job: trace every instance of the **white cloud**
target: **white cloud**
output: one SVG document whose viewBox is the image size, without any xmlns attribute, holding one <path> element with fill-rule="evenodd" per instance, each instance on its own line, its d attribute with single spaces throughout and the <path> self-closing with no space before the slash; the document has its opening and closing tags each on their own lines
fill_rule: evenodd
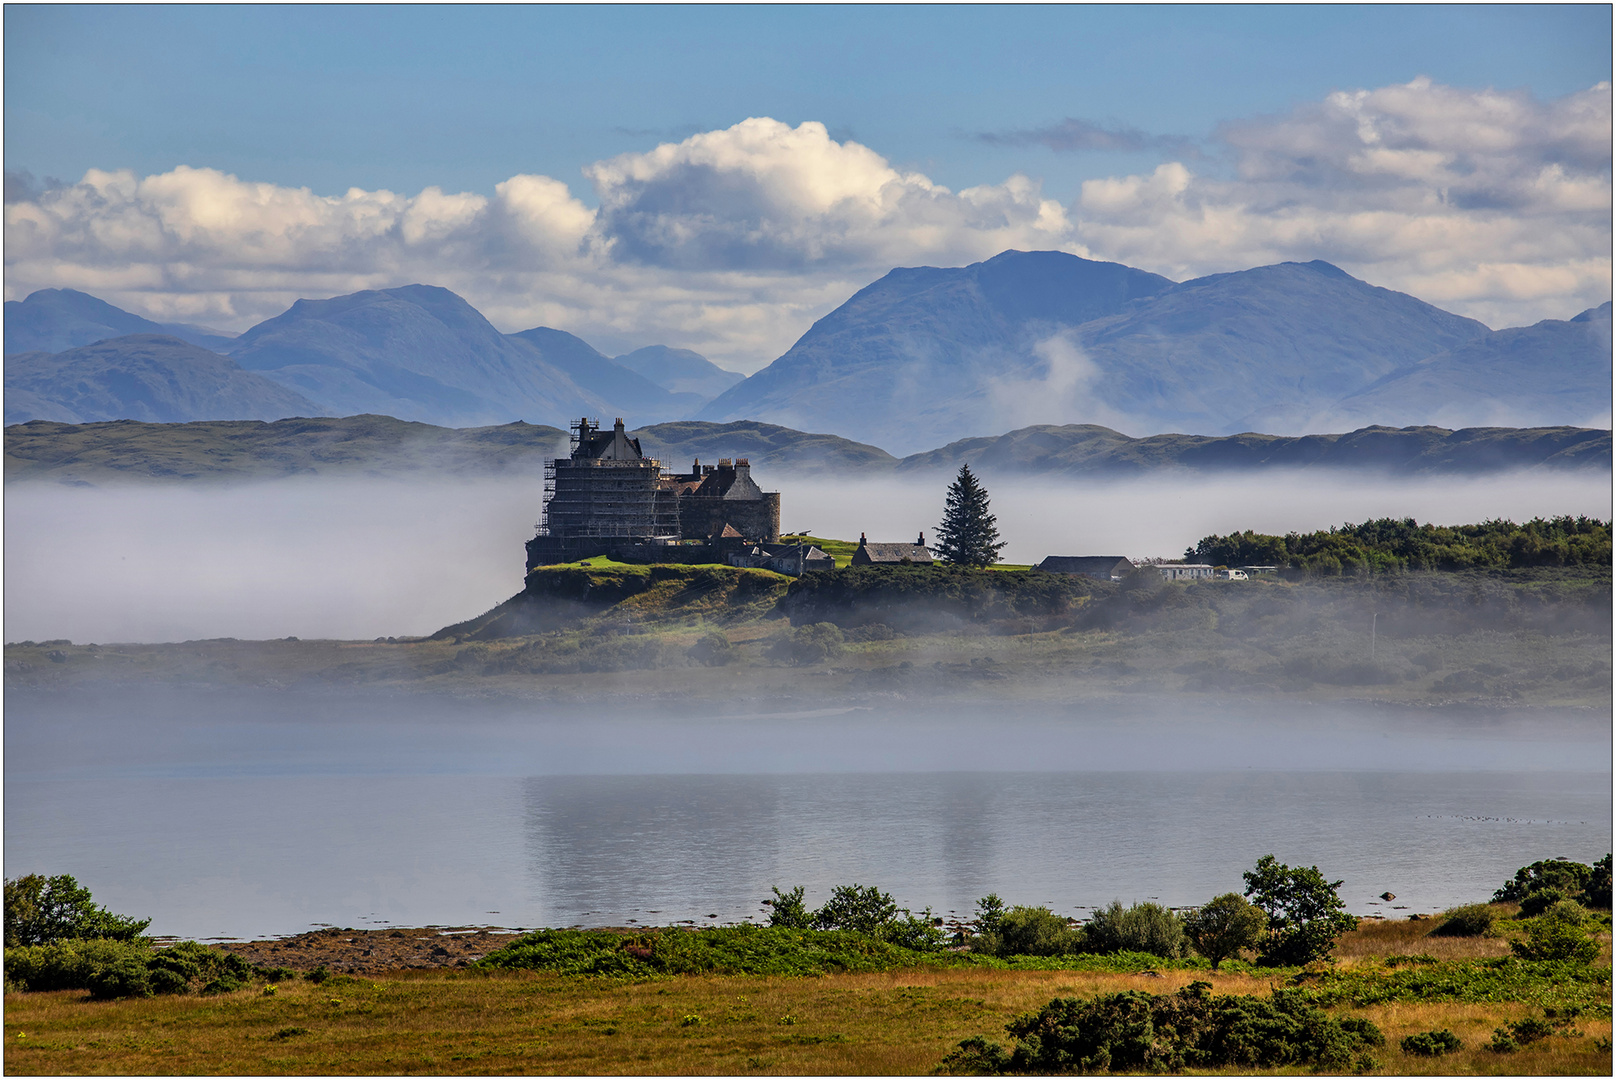
<svg viewBox="0 0 1616 1080">
<path fill-rule="evenodd" d="M 486 195 L 427 188 L 415 195 L 353 189 L 337 197 L 246 180 L 213 169 L 182 167 L 154 176 L 92 170 L 74 185 L 18 185 L 5 211 L 7 298 L 45 287 L 77 287 L 144 315 L 241 329 L 284 310 L 292 301 L 420 281 L 454 289 L 508 331 L 544 324 L 570 330 L 610 351 L 659 342 L 695 349 L 739 370 L 755 370 L 786 350 L 811 322 L 896 265 L 961 265 L 1010 249 L 1059 249 L 1147 268 L 1179 279 L 1289 259 L 1327 259 L 1364 278 L 1498 326 L 1571 315 L 1610 296 L 1610 86 L 1540 103 L 1526 93 L 1465 90 L 1418 80 L 1406 85 L 1337 93 L 1283 115 L 1230 123 L 1219 136 L 1233 158 L 1229 175 L 1216 177 L 1171 160 L 1147 174 L 1089 180 L 1075 206 L 1063 207 L 1024 174 L 954 192 L 856 142 L 833 140 L 819 122 L 791 126 L 765 116 L 593 164 L 584 171 L 600 202 L 593 210 L 557 178 L 515 175 Z"/>
<path fill-rule="evenodd" d="M 1196 175 L 1180 162 L 1167 162 L 1150 175 L 1089 180 L 1080 196 L 1078 233 L 1090 248 L 1111 258 L 1179 278 L 1285 260 L 1326 259 L 1375 284 L 1393 288 L 1499 327 L 1567 316 L 1611 297 L 1611 87 L 1607 83 L 1547 103 L 1522 92 L 1476 91 L 1443 86 L 1422 78 L 1404 85 L 1335 94 L 1285 115 L 1226 124 L 1219 136 L 1235 157 L 1233 179 Z"/>
<path fill-rule="evenodd" d="M 918 173 L 900 173 L 881 156 L 856 142 L 835 142 L 819 122 L 806 122 L 795 128 L 768 118 L 752 118 L 725 130 L 702 133 L 644 154 L 625 154 L 585 170 L 601 199 L 600 230 L 618 258 L 642 264 L 690 269 L 803 269 L 825 266 L 890 266 L 920 262 L 960 263 L 983 259 L 1010 247 L 1061 248 L 1071 243 L 1070 227 L 1058 202 L 1042 198 L 1037 183 L 1016 175 L 1003 184 L 971 188 L 956 194 Z"/>
</svg>

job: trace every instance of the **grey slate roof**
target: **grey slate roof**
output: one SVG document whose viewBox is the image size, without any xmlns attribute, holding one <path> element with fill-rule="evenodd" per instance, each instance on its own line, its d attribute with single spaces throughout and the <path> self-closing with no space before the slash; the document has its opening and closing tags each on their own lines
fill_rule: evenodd
<svg viewBox="0 0 1616 1080">
<path fill-rule="evenodd" d="M 897 564 L 906 560 L 916 564 L 929 564 L 933 562 L 933 556 L 924 545 L 905 543 L 873 543 L 862 541 L 850 560 L 853 565 L 874 564 Z"/>
<path fill-rule="evenodd" d="M 1109 578 L 1125 576 L 1134 570 L 1133 564 L 1126 557 L 1116 556 L 1048 556 L 1036 568 L 1046 572 Z"/>
</svg>

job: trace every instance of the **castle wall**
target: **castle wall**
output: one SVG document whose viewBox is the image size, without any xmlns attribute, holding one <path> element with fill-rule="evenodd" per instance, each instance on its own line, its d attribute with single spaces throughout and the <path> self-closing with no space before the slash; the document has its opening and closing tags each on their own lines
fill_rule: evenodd
<svg viewBox="0 0 1616 1080">
<path fill-rule="evenodd" d="M 773 543 L 779 541 L 781 497 L 779 492 L 759 492 L 759 499 L 712 497 L 693 494 L 682 497 L 679 501 L 680 533 L 687 538 L 704 538 L 721 531 L 725 524 L 731 525 L 749 540 Z"/>
</svg>

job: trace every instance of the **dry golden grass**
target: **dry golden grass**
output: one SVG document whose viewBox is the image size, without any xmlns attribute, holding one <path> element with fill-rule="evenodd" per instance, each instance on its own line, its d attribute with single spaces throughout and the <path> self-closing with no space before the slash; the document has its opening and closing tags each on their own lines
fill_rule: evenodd
<svg viewBox="0 0 1616 1080">
<path fill-rule="evenodd" d="M 1425 954 L 1443 960 L 1483 959 L 1510 955 L 1507 939 L 1489 937 L 1442 937 L 1431 935 L 1443 920 L 1439 917 L 1417 920 L 1361 920 L 1358 929 L 1338 938 L 1333 955 L 1344 967 L 1364 958 Z"/>
<path fill-rule="evenodd" d="M 700 1074 L 925 1074 L 962 1038 L 979 1034 L 1005 1042 L 1004 1021 L 1059 996 L 1082 996 L 1128 989 L 1169 992 L 1207 973 L 1167 972 L 1164 977 L 961 969 L 799 978 L 691 977 L 628 985 L 527 973 L 424 972 L 336 984 L 284 983 L 272 996 L 255 989 L 208 999 L 191 996 L 97 1003 L 76 992 L 9 995 L 5 1003 L 5 1068 L 9 1074 Z M 1400 1004 L 1353 1012 L 1381 1024 L 1389 1043 L 1380 1055 L 1383 1072 L 1606 1074 L 1611 1053 L 1595 1049 L 1594 1038 L 1611 1034 L 1609 1020 L 1579 1024 L 1586 1038 L 1555 1038 L 1506 1056 L 1484 1049 L 1495 1026 L 1530 1014 L 1526 1006 Z M 1460 1035 L 1466 1048 L 1442 1059 L 1409 1058 L 1396 1048 L 1403 1035 L 1445 1027 Z M 1221 972 L 1211 978 L 1220 993 L 1267 993 L 1269 979 Z"/>
</svg>

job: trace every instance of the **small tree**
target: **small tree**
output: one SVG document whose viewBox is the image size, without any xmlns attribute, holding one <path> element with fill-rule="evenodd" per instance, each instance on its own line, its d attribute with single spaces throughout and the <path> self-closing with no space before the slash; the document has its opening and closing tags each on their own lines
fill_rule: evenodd
<svg viewBox="0 0 1616 1080">
<path fill-rule="evenodd" d="M 1574 901 L 1561 900 L 1527 924 L 1525 940 L 1511 941 L 1510 946 L 1515 955 L 1529 960 L 1568 960 L 1590 964 L 1599 954 L 1599 942 L 1587 934 L 1588 918 L 1586 910 Z"/>
<path fill-rule="evenodd" d="M 1003 900 L 995 893 L 991 893 L 977 901 L 977 916 L 973 923 L 973 929 L 976 934 L 996 934 L 1000 929 L 1006 910 Z"/>
<path fill-rule="evenodd" d="M 117 915 L 93 902 L 90 890 L 79 885 L 71 875 L 46 876 L 31 873 L 22 878 L 4 880 L 4 943 L 6 947 L 43 944 L 70 939 L 104 939 L 130 941 L 140 936 L 151 920 Z"/>
<path fill-rule="evenodd" d="M 834 888 L 830 899 L 813 916 L 814 927 L 825 930 L 850 930 L 878 937 L 884 929 L 897 920 L 899 909 L 889 894 L 884 893 L 874 886 L 861 888 L 856 883 L 850 886 L 838 886 Z"/>
<path fill-rule="evenodd" d="M 762 902 L 770 908 L 769 925 L 794 929 L 809 929 L 812 924 L 812 915 L 806 908 L 804 900 L 805 894 L 804 886 L 799 885 L 789 892 L 783 893 L 776 887 L 772 887 L 773 899 Z"/>
<path fill-rule="evenodd" d="M 1245 893 L 1268 917 L 1269 941 L 1263 958 L 1275 963 L 1302 965 L 1327 956 L 1337 936 L 1356 928 L 1357 919 L 1347 911 L 1336 890 L 1343 881 L 1329 882 L 1316 867 L 1290 868 L 1270 854 L 1260 858 L 1253 871 L 1244 872 Z"/>
<path fill-rule="evenodd" d="M 935 547 L 944 562 L 967 566 L 988 566 L 996 562 L 1005 542 L 999 540 L 995 516 L 990 513 L 988 496 L 967 464 L 963 464 L 956 480 L 948 488 L 943 521 L 938 527 Z"/>
<path fill-rule="evenodd" d="M 1267 926 L 1267 918 L 1263 911 L 1235 893 L 1227 893 L 1217 897 L 1202 907 L 1193 910 L 1185 916 L 1185 932 L 1197 952 L 1211 961 L 1212 969 L 1217 970 L 1222 960 L 1236 955 L 1243 949 L 1256 946 Z"/>
</svg>

